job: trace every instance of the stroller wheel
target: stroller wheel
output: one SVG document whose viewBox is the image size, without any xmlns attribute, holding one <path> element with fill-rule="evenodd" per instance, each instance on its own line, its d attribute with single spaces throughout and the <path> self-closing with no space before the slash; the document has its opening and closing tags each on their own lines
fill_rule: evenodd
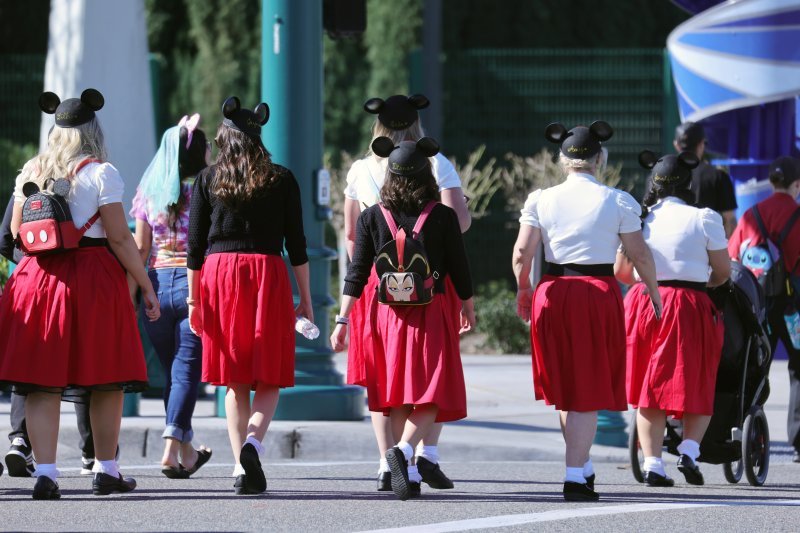
<svg viewBox="0 0 800 533">
<path fill-rule="evenodd" d="M 726 480 L 730 483 L 737 483 L 741 480 L 744 470 L 743 461 L 741 458 L 737 461 L 723 464 L 723 472 Z"/>
<path fill-rule="evenodd" d="M 752 486 L 762 486 L 766 480 L 769 468 L 769 457 L 770 445 L 768 425 L 764 410 L 758 405 L 753 405 L 744 421 L 742 441 L 742 458 L 743 468 L 748 481 Z"/>
<path fill-rule="evenodd" d="M 637 424 L 637 411 L 633 409 L 631 419 L 631 428 L 629 432 L 629 449 L 631 468 L 634 478 L 640 483 L 644 483 L 644 477 L 642 469 L 643 461 L 644 457 L 639 442 Z"/>
</svg>

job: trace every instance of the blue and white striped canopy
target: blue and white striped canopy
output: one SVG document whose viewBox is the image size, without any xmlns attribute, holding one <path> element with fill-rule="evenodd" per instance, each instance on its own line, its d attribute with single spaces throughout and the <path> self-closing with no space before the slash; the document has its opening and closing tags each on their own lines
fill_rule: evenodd
<svg viewBox="0 0 800 533">
<path fill-rule="evenodd" d="M 675 29 L 669 36 L 668 44 L 682 121 L 698 121 L 715 114 L 744 107 L 787 99 L 800 94 L 800 0 L 729 0 L 697 15 Z"/>
</svg>

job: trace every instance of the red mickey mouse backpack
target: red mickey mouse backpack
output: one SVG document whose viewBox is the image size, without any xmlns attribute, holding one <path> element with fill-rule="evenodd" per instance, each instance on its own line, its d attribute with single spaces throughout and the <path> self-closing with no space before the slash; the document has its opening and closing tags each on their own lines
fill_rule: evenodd
<svg viewBox="0 0 800 533">
<path fill-rule="evenodd" d="M 22 187 L 26 198 L 22 213 L 22 221 L 17 238 L 17 244 L 26 255 L 47 255 L 78 248 L 81 239 L 85 233 L 100 217 L 100 211 L 96 212 L 81 228 L 77 228 L 73 222 L 71 214 L 66 198 L 70 190 L 70 182 L 65 178 L 55 179 L 49 178 L 45 184 L 45 190 L 40 190 L 36 183 L 28 182 Z M 95 159 L 86 159 L 77 165 L 74 174 L 78 173 L 83 167 L 91 163 L 101 163 Z M 46 190 L 49 184 L 51 190 Z"/>
</svg>

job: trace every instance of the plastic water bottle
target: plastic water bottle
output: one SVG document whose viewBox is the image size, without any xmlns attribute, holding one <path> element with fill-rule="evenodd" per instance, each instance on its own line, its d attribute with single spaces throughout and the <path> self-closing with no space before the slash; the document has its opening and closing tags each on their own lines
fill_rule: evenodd
<svg viewBox="0 0 800 533">
<path fill-rule="evenodd" d="M 306 338 L 312 340 L 318 338 L 320 332 L 318 327 L 312 322 L 304 317 L 300 316 L 296 318 L 295 330 Z"/>
<path fill-rule="evenodd" d="M 794 306 L 788 306 L 784 313 L 784 318 L 791 342 L 794 348 L 800 350 L 800 314 Z"/>
</svg>

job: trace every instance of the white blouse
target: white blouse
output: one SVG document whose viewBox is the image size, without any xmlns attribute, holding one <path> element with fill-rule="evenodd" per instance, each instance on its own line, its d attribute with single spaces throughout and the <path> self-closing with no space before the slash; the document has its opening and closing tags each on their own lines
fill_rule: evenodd
<svg viewBox="0 0 800 533">
<path fill-rule="evenodd" d="M 573 173 L 561 184 L 544 190 L 539 189 L 529 195 L 521 212 L 520 223 L 541 228 L 546 261 L 558 264 L 613 264 L 620 244 L 619 234 L 635 232 L 641 229 L 641 208 L 630 194 L 601 184 L 591 174 Z"/>
<path fill-rule="evenodd" d="M 388 163 L 386 158 L 377 159 L 373 156 L 369 156 L 353 163 L 351 168 L 348 172 L 346 180 L 345 197 L 352 200 L 358 201 L 362 211 L 380 201 L 380 191 L 385 179 Z M 433 157 L 432 169 L 440 191 L 442 190 L 461 187 L 461 181 L 452 163 L 440 153 Z"/>
<path fill-rule="evenodd" d="M 73 220 L 77 228 L 83 226 L 98 210 L 100 206 L 115 203 L 121 203 L 124 191 L 124 181 L 116 168 L 111 163 L 89 163 L 81 169 L 71 181 L 71 187 L 67 200 Z M 102 224 L 102 220 L 97 220 L 85 234 L 86 237 L 99 238 L 105 238 L 106 234 Z M 16 203 L 24 203 L 25 195 L 21 192 L 24 182 L 21 178 L 24 173 L 17 178 L 14 194 Z"/>
<path fill-rule="evenodd" d="M 711 209 L 690 206 L 676 197 L 666 197 L 653 206 L 645 219 L 643 235 L 654 256 L 657 280 L 681 280 L 707 283 L 710 275 L 710 266 L 707 251 L 727 250 L 727 241 L 721 216 Z"/>
</svg>

